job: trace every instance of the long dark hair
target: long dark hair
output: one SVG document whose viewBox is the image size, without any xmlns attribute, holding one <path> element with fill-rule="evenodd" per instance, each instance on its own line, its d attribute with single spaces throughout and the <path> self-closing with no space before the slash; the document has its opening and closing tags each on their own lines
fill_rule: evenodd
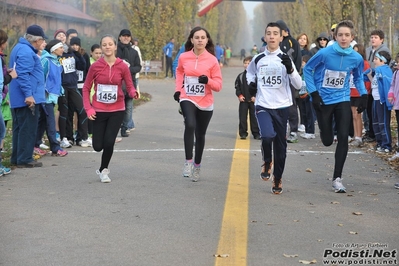
<svg viewBox="0 0 399 266">
<path fill-rule="evenodd" d="M 8 37 L 7 33 L 3 30 L 0 29 L 0 45 L 4 44 L 6 41 L 7 43 Z"/>
<path fill-rule="evenodd" d="M 189 51 L 193 49 L 194 46 L 190 39 L 192 39 L 195 32 L 202 30 L 205 31 L 206 35 L 208 39 L 208 43 L 206 45 L 205 49 L 210 53 L 213 55 L 215 55 L 215 47 L 212 38 L 211 38 L 209 33 L 205 28 L 198 26 L 192 29 L 189 35 L 185 44 L 185 51 Z"/>
</svg>

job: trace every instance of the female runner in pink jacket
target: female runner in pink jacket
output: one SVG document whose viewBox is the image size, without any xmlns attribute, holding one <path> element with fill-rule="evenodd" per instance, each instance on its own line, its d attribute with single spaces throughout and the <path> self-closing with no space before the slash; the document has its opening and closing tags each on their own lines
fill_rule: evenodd
<svg viewBox="0 0 399 266">
<path fill-rule="evenodd" d="M 222 89 L 222 78 L 219 64 L 215 55 L 215 47 L 208 31 L 201 27 L 195 27 L 191 31 L 185 44 L 185 52 L 180 55 L 176 72 L 176 84 L 174 98 L 180 104 L 185 124 L 184 139 L 185 153 L 186 159 L 183 170 L 183 177 L 190 177 L 192 181 L 197 182 L 199 178 L 201 161 L 205 143 L 205 137 L 206 131 L 213 113 L 213 106 L 214 100 L 213 95 L 213 91 L 217 92 Z M 194 134 L 195 136 L 195 159 L 193 160 Z"/>
<path fill-rule="evenodd" d="M 125 107 L 124 94 L 122 88 L 122 82 L 125 82 L 130 97 L 137 99 L 138 95 L 132 81 L 132 78 L 128 66 L 123 60 L 116 58 L 115 54 L 117 47 L 115 38 L 110 35 L 105 35 L 101 40 L 100 45 L 104 56 L 91 65 L 82 90 L 84 107 L 89 120 L 93 120 L 93 135 L 92 140 L 93 149 L 99 152 L 103 150 L 100 169 L 95 172 L 100 176 L 101 182 L 106 183 L 110 182 L 108 166 L 112 156 L 115 139 L 117 135 L 124 116 Z M 93 83 L 95 92 L 91 101 L 90 93 Z"/>
</svg>

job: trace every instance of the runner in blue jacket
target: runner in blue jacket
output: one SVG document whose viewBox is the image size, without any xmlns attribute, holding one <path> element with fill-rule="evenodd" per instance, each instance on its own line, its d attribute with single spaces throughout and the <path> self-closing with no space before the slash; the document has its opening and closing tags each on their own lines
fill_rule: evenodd
<svg viewBox="0 0 399 266">
<path fill-rule="evenodd" d="M 366 109 L 367 105 L 367 92 L 364 85 L 363 78 L 363 58 L 349 45 L 354 38 L 354 27 L 352 22 L 346 20 L 338 24 L 334 33 L 337 41 L 332 45 L 319 51 L 308 62 L 304 68 L 304 74 L 308 92 L 312 95 L 312 101 L 316 114 L 322 142 L 325 146 L 330 146 L 333 142 L 334 135 L 332 122 L 334 117 L 336 123 L 338 143 L 336 148 L 335 157 L 335 162 L 332 185 L 335 192 L 340 193 L 346 192 L 346 188 L 342 185 L 342 172 L 348 150 L 348 139 L 351 120 L 350 92 L 350 88 L 349 84 L 350 74 L 353 74 L 355 84 L 361 96 L 361 102 L 358 108 L 359 113 Z"/>
</svg>

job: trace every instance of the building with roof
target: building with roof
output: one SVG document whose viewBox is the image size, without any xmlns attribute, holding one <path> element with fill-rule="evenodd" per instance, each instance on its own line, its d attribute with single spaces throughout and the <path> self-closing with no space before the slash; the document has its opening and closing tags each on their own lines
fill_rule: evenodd
<svg viewBox="0 0 399 266">
<path fill-rule="evenodd" d="M 102 22 L 93 17 L 72 6 L 65 4 L 49 0 L 2 0 L 0 6 L 3 10 L 2 13 L 7 15 L 8 19 L 4 22 L 4 15 L 0 29 L 2 27 L 15 30 L 18 35 L 22 35 L 28 26 L 34 24 L 40 25 L 44 30 L 49 39 L 53 37 L 54 33 L 57 29 L 62 29 L 66 30 L 72 28 L 76 29 L 80 35 L 91 38 L 97 36 L 97 31 Z"/>
</svg>

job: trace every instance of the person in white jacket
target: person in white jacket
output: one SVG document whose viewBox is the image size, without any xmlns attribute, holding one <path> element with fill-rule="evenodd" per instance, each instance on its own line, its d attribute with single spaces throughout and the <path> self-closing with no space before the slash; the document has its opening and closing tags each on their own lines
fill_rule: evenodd
<svg viewBox="0 0 399 266">
<path fill-rule="evenodd" d="M 295 89 L 299 90 L 302 85 L 302 80 L 293 63 L 289 56 L 281 51 L 279 45 L 283 38 L 281 26 L 274 22 L 270 22 L 265 29 L 265 38 L 267 45 L 265 51 L 255 56 L 247 68 L 247 81 L 249 85 L 250 94 L 256 98 L 255 103 L 255 110 L 262 140 L 261 146 L 262 150 L 263 163 L 260 176 L 262 180 L 268 181 L 273 175 L 272 194 L 281 194 L 283 190 L 281 180 L 285 165 L 287 145 L 286 138 L 287 124 L 289 108 L 293 103 L 292 95 L 290 87 L 290 82 Z M 272 174 L 272 168 L 274 169 Z"/>
</svg>

